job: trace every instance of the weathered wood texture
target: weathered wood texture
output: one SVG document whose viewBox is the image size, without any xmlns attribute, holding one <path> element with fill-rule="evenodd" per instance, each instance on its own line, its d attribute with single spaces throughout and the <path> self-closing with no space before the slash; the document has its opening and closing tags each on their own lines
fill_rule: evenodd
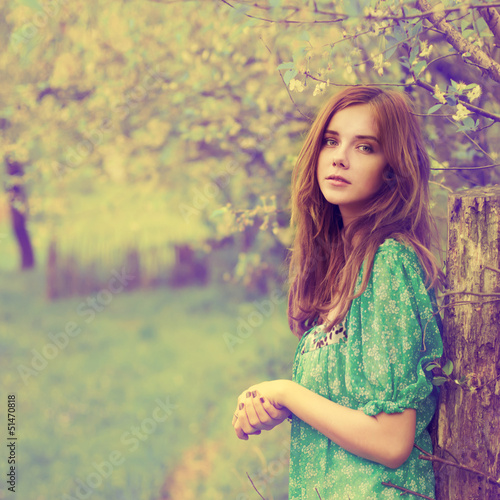
<svg viewBox="0 0 500 500">
<path fill-rule="evenodd" d="M 475 390 L 449 383 L 443 385 L 440 400 L 437 433 L 438 448 L 434 453 L 451 461 L 451 455 L 461 463 L 483 471 L 498 479 L 500 474 L 500 372 L 500 186 L 485 188 L 477 188 L 451 195 L 448 202 L 449 229 L 448 236 L 447 278 L 449 291 L 472 292 L 478 295 L 468 293 L 450 294 L 444 316 L 444 334 L 445 356 L 454 362 L 453 379 L 468 375 Z M 500 500 L 500 488 L 472 473 L 447 466 L 437 469 L 437 490 L 436 495 L 438 500 Z"/>
</svg>

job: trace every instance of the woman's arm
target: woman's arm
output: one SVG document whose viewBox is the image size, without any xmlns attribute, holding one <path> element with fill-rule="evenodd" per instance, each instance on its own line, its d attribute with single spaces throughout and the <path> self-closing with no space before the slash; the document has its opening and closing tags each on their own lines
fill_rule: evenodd
<svg viewBox="0 0 500 500">
<path fill-rule="evenodd" d="M 299 418 L 313 427 L 347 451 L 391 468 L 397 468 L 404 463 L 412 451 L 415 436 L 416 414 L 415 409 L 406 409 L 401 413 L 387 414 L 382 412 L 375 416 L 368 416 L 363 411 L 350 409 L 329 400 L 290 380 L 277 380 L 251 386 L 247 391 L 257 391 L 258 395 L 262 394 L 273 405 L 277 408 L 285 407 Z M 253 407 L 258 404 L 258 397 L 254 402 L 247 401 L 244 406 L 245 411 L 240 412 L 237 433 L 246 434 L 241 430 L 263 429 L 258 423 Z M 238 436 L 246 440 L 248 435 Z"/>
<path fill-rule="evenodd" d="M 363 411 L 350 409 L 329 400 L 292 381 L 282 380 L 282 394 L 278 398 L 277 403 L 288 408 L 293 414 L 313 427 L 337 444 L 349 452 L 392 468 L 396 468 L 402 465 L 409 456 L 412 450 L 415 436 L 416 418 L 416 411 L 412 409 L 406 409 L 401 413 L 387 414 L 382 412 L 374 416 L 368 416 Z"/>
</svg>

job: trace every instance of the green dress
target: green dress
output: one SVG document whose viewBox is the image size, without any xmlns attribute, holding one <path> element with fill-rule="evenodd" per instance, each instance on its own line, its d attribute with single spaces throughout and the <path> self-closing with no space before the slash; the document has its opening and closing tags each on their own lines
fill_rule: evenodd
<svg viewBox="0 0 500 500">
<path fill-rule="evenodd" d="M 344 322 L 331 332 L 325 333 L 320 325 L 315 326 L 304 334 L 298 344 L 293 366 L 293 381 L 343 406 L 361 410 L 370 417 L 379 413 L 400 413 L 409 408 L 416 409 L 416 444 L 430 452 L 432 447 L 427 427 L 435 411 L 437 395 L 423 366 L 430 361 L 442 355 L 441 322 L 437 311 L 433 292 L 427 293 L 424 282 L 425 276 L 414 250 L 392 239 L 388 239 L 377 249 L 370 278 L 365 292 L 353 301 Z M 418 458 L 420 451 L 414 448 L 410 456 L 400 468 L 392 469 L 348 452 L 300 419 L 293 415 L 291 435 L 289 500 L 319 500 L 317 490 L 323 500 L 365 500 L 400 499 L 401 491 L 381 485 L 382 480 L 434 498 L 434 476 L 431 463 Z M 359 290 L 363 271 L 362 265 L 355 289 Z"/>
</svg>

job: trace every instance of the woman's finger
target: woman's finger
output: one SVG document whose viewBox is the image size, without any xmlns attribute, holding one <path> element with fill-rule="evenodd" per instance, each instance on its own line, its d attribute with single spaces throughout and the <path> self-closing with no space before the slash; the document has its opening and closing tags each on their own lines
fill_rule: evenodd
<svg viewBox="0 0 500 500">
<path fill-rule="evenodd" d="M 236 434 L 238 438 L 244 440 L 248 440 L 248 435 L 243 431 L 239 425 L 239 423 L 237 422 L 234 427 Z"/>
<path fill-rule="evenodd" d="M 256 428 L 260 422 L 256 412 L 253 404 L 253 400 L 252 391 L 247 391 L 245 397 L 245 401 L 243 402 L 244 406 L 244 410 L 246 413 L 249 422 L 251 426 Z"/>
<path fill-rule="evenodd" d="M 259 426 L 265 430 L 270 430 L 275 427 L 276 424 L 273 419 L 266 410 L 263 405 L 262 400 L 263 398 L 257 393 L 252 399 L 253 408 L 260 422 Z"/>
<path fill-rule="evenodd" d="M 247 434 L 252 434 L 259 429 L 259 422 L 251 401 L 249 401 L 244 403 L 240 403 L 238 415 L 238 422 L 243 431 Z"/>
<path fill-rule="evenodd" d="M 278 409 L 268 401 L 265 397 L 261 396 L 259 400 L 263 408 L 271 419 L 275 421 L 281 421 L 288 417 L 290 413 L 288 410 L 282 409 Z"/>
</svg>

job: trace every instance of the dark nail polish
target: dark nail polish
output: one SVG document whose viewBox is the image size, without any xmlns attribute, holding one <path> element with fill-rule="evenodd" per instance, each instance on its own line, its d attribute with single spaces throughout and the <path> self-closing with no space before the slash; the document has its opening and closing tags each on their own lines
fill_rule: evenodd
<svg viewBox="0 0 500 500">
<path fill-rule="evenodd" d="M 251 393 L 249 390 L 246 394 L 247 399 L 248 398 L 251 397 Z"/>
<path fill-rule="evenodd" d="M 263 403 L 265 402 L 265 399 L 262 397 L 260 397 L 260 402 Z"/>
<path fill-rule="evenodd" d="M 256 397 L 257 393 L 257 391 L 252 391 L 252 396 L 253 398 Z"/>
<path fill-rule="evenodd" d="M 244 407 L 244 403 L 240 403 L 239 406 L 239 410 L 242 410 Z"/>
</svg>

